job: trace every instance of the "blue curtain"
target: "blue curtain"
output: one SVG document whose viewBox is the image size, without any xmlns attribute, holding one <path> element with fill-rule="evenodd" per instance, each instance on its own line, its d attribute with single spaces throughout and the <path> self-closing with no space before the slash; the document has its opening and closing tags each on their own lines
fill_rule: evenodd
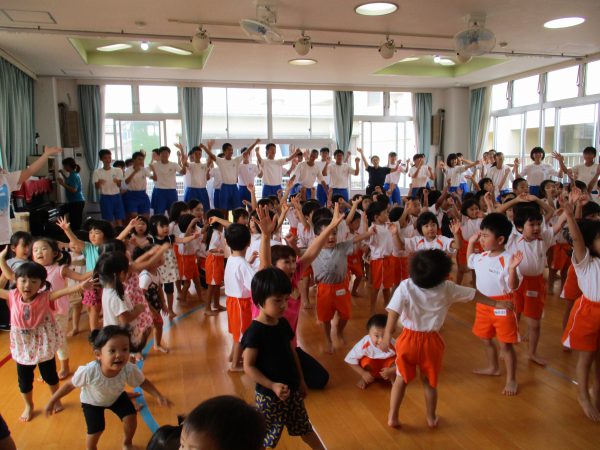
<svg viewBox="0 0 600 450">
<path fill-rule="evenodd" d="M 353 99 L 353 91 L 334 91 L 334 118 L 336 141 L 338 148 L 344 151 L 348 150 L 352 134 L 354 110 Z"/>
<path fill-rule="evenodd" d="M 33 104 L 33 79 L 19 69 L 0 57 L 0 167 L 10 171 L 16 171 L 25 168 L 27 155 L 33 154 L 35 149 L 34 109 Z"/>
<path fill-rule="evenodd" d="M 425 155 L 425 160 L 428 161 L 431 142 L 431 130 L 432 108 L 432 93 L 414 93 L 414 109 L 415 125 L 417 137 L 417 153 L 421 153 Z"/>
<path fill-rule="evenodd" d="M 188 147 L 191 148 L 199 144 L 202 138 L 202 123 L 203 101 L 203 93 L 202 88 L 186 87 L 182 88 L 183 104 L 183 121 L 184 131 Z"/>
<path fill-rule="evenodd" d="M 79 108 L 81 120 L 81 130 L 84 155 L 90 172 L 87 198 L 94 202 L 98 200 L 97 193 L 92 181 L 92 174 L 94 170 L 98 168 L 99 158 L 98 153 L 101 148 L 102 142 L 102 107 L 100 86 L 96 85 L 78 85 Z"/>
<path fill-rule="evenodd" d="M 469 159 L 475 161 L 482 152 L 482 150 L 489 120 L 490 106 L 490 89 L 486 87 L 471 90 L 470 97 L 469 122 Z"/>
</svg>

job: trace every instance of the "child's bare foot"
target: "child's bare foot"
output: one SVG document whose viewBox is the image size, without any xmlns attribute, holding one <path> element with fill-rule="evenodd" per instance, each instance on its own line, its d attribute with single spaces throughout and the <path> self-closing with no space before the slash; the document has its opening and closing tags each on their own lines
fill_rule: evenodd
<svg viewBox="0 0 600 450">
<path fill-rule="evenodd" d="M 138 412 L 142 410 L 144 406 L 143 405 L 143 404 L 136 402 L 132 404 L 134 405 L 134 409 Z"/>
<path fill-rule="evenodd" d="M 34 416 L 33 405 L 26 405 L 25 409 L 24 410 L 18 419 L 22 422 L 29 422 L 33 417 Z"/>
<path fill-rule="evenodd" d="M 177 315 L 173 310 L 169 310 L 168 313 L 169 321 L 172 321 Z"/>
<path fill-rule="evenodd" d="M 578 400 L 580 405 L 582 408 L 586 416 L 593 421 L 597 422 L 600 421 L 600 413 L 597 408 L 593 406 L 593 405 L 589 399 L 585 399 L 579 398 Z"/>
<path fill-rule="evenodd" d="M 68 337 L 72 337 L 78 334 L 79 333 L 79 329 L 73 328 L 75 329 L 70 330 L 67 334 Z"/>
<path fill-rule="evenodd" d="M 215 311 L 217 313 L 227 311 L 227 308 L 221 305 L 221 304 L 217 304 L 219 305 L 213 306 L 213 311 Z"/>
<path fill-rule="evenodd" d="M 244 371 L 243 366 L 242 366 L 238 364 L 234 365 L 232 363 L 228 369 L 229 372 L 242 372 Z"/>
<path fill-rule="evenodd" d="M 547 365 L 547 361 L 544 359 L 535 354 L 531 355 L 529 355 L 528 358 L 531 361 L 541 366 L 545 366 Z"/>
<path fill-rule="evenodd" d="M 210 316 L 215 316 L 217 315 L 219 311 L 218 310 L 214 310 L 211 308 L 207 308 L 205 311 L 205 315 Z"/>
<path fill-rule="evenodd" d="M 55 414 L 63 411 L 64 409 L 64 407 L 60 401 L 61 400 L 57 401 L 56 400 L 53 411 Z"/>
<path fill-rule="evenodd" d="M 331 355 L 335 353 L 335 349 L 333 344 L 332 342 L 328 342 L 324 350 L 325 353 Z"/>
<path fill-rule="evenodd" d="M 337 336 L 338 341 L 341 345 L 345 345 L 346 343 L 345 339 L 342 333 L 338 333 Z"/>
<path fill-rule="evenodd" d="M 475 374 L 489 376 L 499 376 L 501 373 L 498 367 L 486 367 L 488 368 L 478 369 L 473 369 L 473 373 Z"/>
<path fill-rule="evenodd" d="M 166 347 L 159 345 L 154 345 L 154 350 L 157 351 L 164 353 L 168 353 L 169 351 L 170 350 Z"/>
<path fill-rule="evenodd" d="M 398 415 L 391 415 L 389 416 L 388 417 L 388 423 L 387 421 L 388 426 L 392 427 L 393 428 L 401 428 L 401 424 L 397 416 Z"/>
<path fill-rule="evenodd" d="M 59 380 L 63 380 L 67 378 L 69 376 L 70 372 L 69 368 L 67 367 L 68 368 L 63 368 L 58 372 L 58 376 Z"/>
<path fill-rule="evenodd" d="M 428 415 L 426 419 L 427 421 L 428 426 L 431 428 L 436 428 L 438 425 L 439 421 L 439 417 L 436 415 L 430 416 Z"/>
<path fill-rule="evenodd" d="M 508 396 L 512 396 L 517 395 L 518 391 L 518 385 L 516 381 L 508 381 L 505 386 L 502 392 L 503 395 Z"/>
</svg>

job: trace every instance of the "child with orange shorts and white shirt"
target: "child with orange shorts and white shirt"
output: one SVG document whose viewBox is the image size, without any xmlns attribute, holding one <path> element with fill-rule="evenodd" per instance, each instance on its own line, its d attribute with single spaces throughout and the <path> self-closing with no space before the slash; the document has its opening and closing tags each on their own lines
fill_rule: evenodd
<svg viewBox="0 0 600 450">
<path fill-rule="evenodd" d="M 379 379 L 390 380 L 393 384 L 396 370 L 394 365 L 396 356 L 393 347 L 384 352 L 380 348 L 384 335 L 388 317 L 384 314 L 375 314 L 368 321 L 366 326 L 368 334 L 358 341 L 346 356 L 344 361 L 361 377 L 357 384 L 359 388 L 364 389 L 370 384 Z M 395 346 L 395 341 L 391 340 L 391 345 Z"/>
<path fill-rule="evenodd" d="M 476 306 L 476 312 L 473 333 L 482 340 L 485 345 L 488 364 L 487 368 L 474 370 L 475 374 L 495 376 L 500 374 L 497 348 L 493 341 L 494 336 L 499 341 L 506 367 L 506 383 L 502 394 L 510 396 L 517 394 L 516 367 L 517 362 L 513 345 L 519 342 L 518 323 L 514 303 L 514 292 L 519 286 L 521 276 L 517 268 L 523 256 L 520 252 L 513 254 L 506 251 L 505 246 L 511 235 L 512 225 L 506 216 L 500 213 L 491 213 L 483 219 L 478 232 L 472 235 L 468 243 L 467 258 L 468 268 L 475 270 L 477 290 L 493 303 L 479 302 Z M 474 251 L 477 241 L 484 251 L 478 254 Z M 494 306 L 493 301 L 501 304 Z"/>
<path fill-rule="evenodd" d="M 574 188 L 570 194 L 569 202 L 562 205 L 573 243 L 572 263 L 577 276 L 582 295 L 575 303 L 571 311 L 570 316 L 562 337 L 562 342 L 565 347 L 578 351 L 577 371 L 578 400 L 586 416 L 596 422 L 600 421 L 600 373 L 598 367 L 600 340 L 600 285 L 598 281 L 600 277 L 600 222 L 587 220 L 577 223 L 573 213 L 573 203 L 577 201 L 581 195 L 580 189 Z M 595 360 L 597 369 L 592 371 L 593 383 L 593 397 L 590 396 L 589 386 L 590 382 L 589 373 Z"/>
<path fill-rule="evenodd" d="M 344 344 L 343 331 L 347 322 L 351 317 L 351 296 L 348 287 L 349 282 L 347 274 L 347 256 L 353 252 L 355 244 L 370 237 L 375 233 L 372 229 L 349 240 L 337 243 L 337 227 L 344 217 L 339 211 L 339 203 L 334 206 L 334 215 L 332 219 L 323 218 L 318 220 L 314 227 L 315 236 L 319 236 L 323 232 L 328 232 L 329 236 L 325 245 L 311 264 L 317 286 L 317 318 L 323 325 L 327 344 L 326 353 L 333 353 L 334 349 L 331 333 L 331 322 L 336 312 L 339 316 L 337 327 L 337 336 L 339 341 Z"/>
<path fill-rule="evenodd" d="M 219 303 L 220 293 L 220 288 L 223 282 L 224 276 L 224 262 L 226 246 L 225 240 L 223 236 L 223 225 L 217 221 L 210 221 L 211 217 L 223 218 L 221 210 L 213 209 L 207 212 L 207 219 L 211 224 L 208 229 L 206 235 L 207 250 L 208 254 L 206 259 L 205 266 L 206 282 L 208 286 L 208 303 L 205 314 L 208 315 L 215 315 L 220 312 L 227 310 Z"/>
<path fill-rule="evenodd" d="M 387 202 L 384 204 L 380 202 L 373 202 L 368 208 L 366 212 L 369 224 L 371 224 L 374 232 L 368 243 L 370 251 L 370 271 L 371 279 L 370 302 L 370 312 L 374 315 L 378 294 L 381 288 L 383 293 L 384 306 L 387 306 L 391 296 L 391 289 L 394 283 L 394 262 L 392 254 L 394 243 L 392 234 L 388 220 Z M 391 224 L 391 227 L 396 228 L 396 224 Z"/>
<path fill-rule="evenodd" d="M 427 418 L 427 422 L 430 427 L 436 427 L 438 422 L 436 412 L 438 375 L 441 369 L 444 350 L 444 343 L 439 333 L 451 304 L 459 302 L 467 302 L 473 299 L 475 295 L 474 289 L 457 285 L 447 279 L 452 267 L 452 262 L 446 253 L 440 250 L 423 250 L 412 255 L 409 266 L 410 278 L 403 281 L 395 292 L 387 308 L 388 314 L 387 323 L 381 349 L 386 352 L 390 347 L 393 331 L 399 318 L 404 328 L 395 345 L 397 375 L 391 393 L 388 425 L 392 427 L 400 427 L 399 417 L 399 409 L 408 384 L 415 378 L 418 367 L 425 391 Z"/>
</svg>

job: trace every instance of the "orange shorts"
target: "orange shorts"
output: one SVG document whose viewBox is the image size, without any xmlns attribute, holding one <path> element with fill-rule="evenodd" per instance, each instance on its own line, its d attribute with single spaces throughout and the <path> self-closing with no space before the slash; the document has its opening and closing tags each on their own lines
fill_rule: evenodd
<svg viewBox="0 0 600 450">
<path fill-rule="evenodd" d="M 371 272 L 371 284 L 374 289 L 387 288 L 391 288 L 394 284 L 394 274 L 395 270 L 393 260 L 391 256 L 387 256 L 383 258 L 371 260 L 370 264 Z"/>
<path fill-rule="evenodd" d="M 322 323 L 330 322 L 333 318 L 337 310 L 341 320 L 349 320 L 351 317 L 352 306 L 351 301 L 351 295 L 348 289 L 348 281 L 346 278 L 343 282 L 336 284 L 317 283 L 317 294 L 316 298 L 317 310 L 317 319 Z"/>
<path fill-rule="evenodd" d="M 426 377 L 429 384 L 433 387 L 437 387 L 438 375 L 441 369 L 445 345 L 439 333 L 437 332 L 419 332 L 404 328 L 400 336 L 396 341 L 396 361 L 397 373 L 402 376 L 405 383 L 412 381 L 416 375 L 416 368 L 418 367 L 422 376 Z"/>
<path fill-rule="evenodd" d="M 384 359 L 373 359 L 365 356 L 360 359 L 359 364 L 363 369 L 368 370 L 373 377 L 377 379 L 382 379 L 380 372 L 384 369 L 393 366 L 395 362 L 396 357 L 394 356 Z"/>
<path fill-rule="evenodd" d="M 358 278 L 363 277 L 364 275 L 362 260 L 363 252 L 360 250 L 352 254 L 347 257 L 347 261 L 348 271 L 349 275 L 354 275 Z"/>
<path fill-rule="evenodd" d="M 506 309 L 497 309 L 491 306 L 481 303 L 476 303 L 476 315 L 472 331 L 474 335 L 482 339 L 491 339 L 496 336 L 499 342 L 513 344 L 519 342 L 518 325 L 515 311 L 511 311 Z M 502 300 L 507 301 L 512 299 L 512 295 L 493 297 L 494 300 Z"/>
<path fill-rule="evenodd" d="M 297 236 L 297 227 L 290 227 L 290 234 L 295 235 L 293 236 Z"/>
<path fill-rule="evenodd" d="M 209 254 L 206 259 L 205 272 L 206 283 L 209 285 L 215 285 L 219 286 L 223 283 L 224 273 L 224 255 L 217 255 L 210 253 Z"/>
<path fill-rule="evenodd" d="M 184 255 L 177 253 L 176 259 L 177 259 L 178 268 L 181 280 L 191 280 L 195 278 L 199 277 L 198 265 L 194 254 L 190 255 Z"/>
<path fill-rule="evenodd" d="M 402 256 L 400 257 L 394 257 L 394 285 L 399 285 L 401 281 L 405 280 L 405 279 L 409 278 L 408 261 L 408 256 Z"/>
<path fill-rule="evenodd" d="M 553 270 L 563 270 L 567 268 L 571 262 L 571 246 L 566 243 L 558 243 L 552 247 L 552 259 L 551 266 Z"/>
<path fill-rule="evenodd" d="M 250 325 L 252 321 L 252 314 L 251 310 L 252 302 L 251 298 L 244 298 L 226 297 L 226 303 L 228 322 L 228 331 L 232 335 L 234 342 L 240 342 L 242 335 Z"/>
<path fill-rule="evenodd" d="M 570 301 L 574 301 L 583 295 L 579 287 L 578 283 L 578 279 L 575 271 L 574 266 L 570 265 L 568 270 L 566 278 L 561 295 L 565 300 Z"/>
<path fill-rule="evenodd" d="M 515 298 L 515 311 L 518 313 L 523 313 L 527 317 L 537 320 L 541 319 L 544 307 L 546 296 L 546 281 L 543 275 L 544 274 L 536 276 L 524 276 L 518 289 L 514 292 Z"/>
<path fill-rule="evenodd" d="M 461 246 L 457 252 L 457 264 L 460 266 L 467 266 L 467 257 L 468 241 L 461 239 Z M 475 244 L 474 251 L 476 253 L 482 253 L 482 248 L 478 240 Z"/>
<path fill-rule="evenodd" d="M 593 352 L 600 348 L 600 302 L 594 302 L 582 295 L 575 303 L 571 311 L 567 325 L 563 334 L 562 340 L 563 346 L 576 350 Z"/>
</svg>

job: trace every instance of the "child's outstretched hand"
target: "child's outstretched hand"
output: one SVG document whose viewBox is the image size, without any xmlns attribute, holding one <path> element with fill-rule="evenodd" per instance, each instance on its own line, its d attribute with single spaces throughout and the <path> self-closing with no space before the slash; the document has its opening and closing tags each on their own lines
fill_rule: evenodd
<svg viewBox="0 0 600 450">
<path fill-rule="evenodd" d="M 480 232 L 479 230 L 471 236 L 469 240 L 469 243 L 475 243 L 479 240 L 480 236 Z"/>
<path fill-rule="evenodd" d="M 450 229 L 453 235 L 457 235 L 460 232 L 461 224 L 458 220 L 455 219 L 451 221 L 450 225 Z M 478 232 L 477 235 L 479 234 Z"/>
<path fill-rule="evenodd" d="M 276 227 L 277 223 L 277 216 L 275 215 L 271 218 L 269 214 L 268 207 L 264 205 L 258 207 L 257 212 L 258 217 L 258 221 L 255 220 L 256 225 L 260 228 L 262 234 L 266 235 L 270 237 L 274 231 Z"/>
<path fill-rule="evenodd" d="M 498 309 L 514 310 L 514 303 L 511 301 L 496 301 L 494 306 L 497 310 Z"/>
<path fill-rule="evenodd" d="M 66 221 L 67 220 L 63 217 L 59 217 L 56 222 L 56 225 L 64 231 L 66 232 L 67 231 L 70 229 L 70 223 Z"/>
<path fill-rule="evenodd" d="M 163 407 L 171 407 L 173 406 L 173 402 L 171 400 L 166 397 L 162 395 L 158 395 L 160 396 L 155 397 L 159 405 Z"/>
<path fill-rule="evenodd" d="M 339 211 L 340 207 L 339 203 L 336 203 L 334 207 L 334 214 L 332 219 L 331 224 L 334 228 L 338 226 L 342 221 L 344 218 L 343 213 L 342 215 Z"/>
<path fill-rule="evenodd" d="M 91 277 L 79 284 L 79 288 L 82 290 L 89 290 L 95 288 L 97 283 L 98 283 L 98 279 Z"/>
<path fill-rule="evenodd" d="M 254 264 L 254 263 L 258 257 L 259 256 L 259 252 L 255 251 L 251 254 L 249 261 L 248 259 L 248 263 L 251 265 Z"/>
<path fill-rule="evenodd" d="M 362 196 L 358 196 L 355 200 L 352 201 L 352 206 L 356 206 L 355 205 L 358 207 L 362 201 L 363 197 Z"/>
<path fill-rule="evenodd" d="M 251 183 L 246 186 L 249 192 L 255 192 L 255 188 L 254 184 Z"/>
<path fill-rule="evenodd" d="M 273 383 L 272 388 L 272 390 L 275 394 L 280 400 L 284 401 L 289 397 L 290 393 L 289 387 L 287 385 L 280 383 Z"/>
<path fill-rule="evenodd" d="M 516 251 L 515 253 L 511 255 L 511 257 L 509 261 L 509 269 L 516 269 L 522 261 L 523 259 L 523 253 L 520 251 Z"/>
</svg>

